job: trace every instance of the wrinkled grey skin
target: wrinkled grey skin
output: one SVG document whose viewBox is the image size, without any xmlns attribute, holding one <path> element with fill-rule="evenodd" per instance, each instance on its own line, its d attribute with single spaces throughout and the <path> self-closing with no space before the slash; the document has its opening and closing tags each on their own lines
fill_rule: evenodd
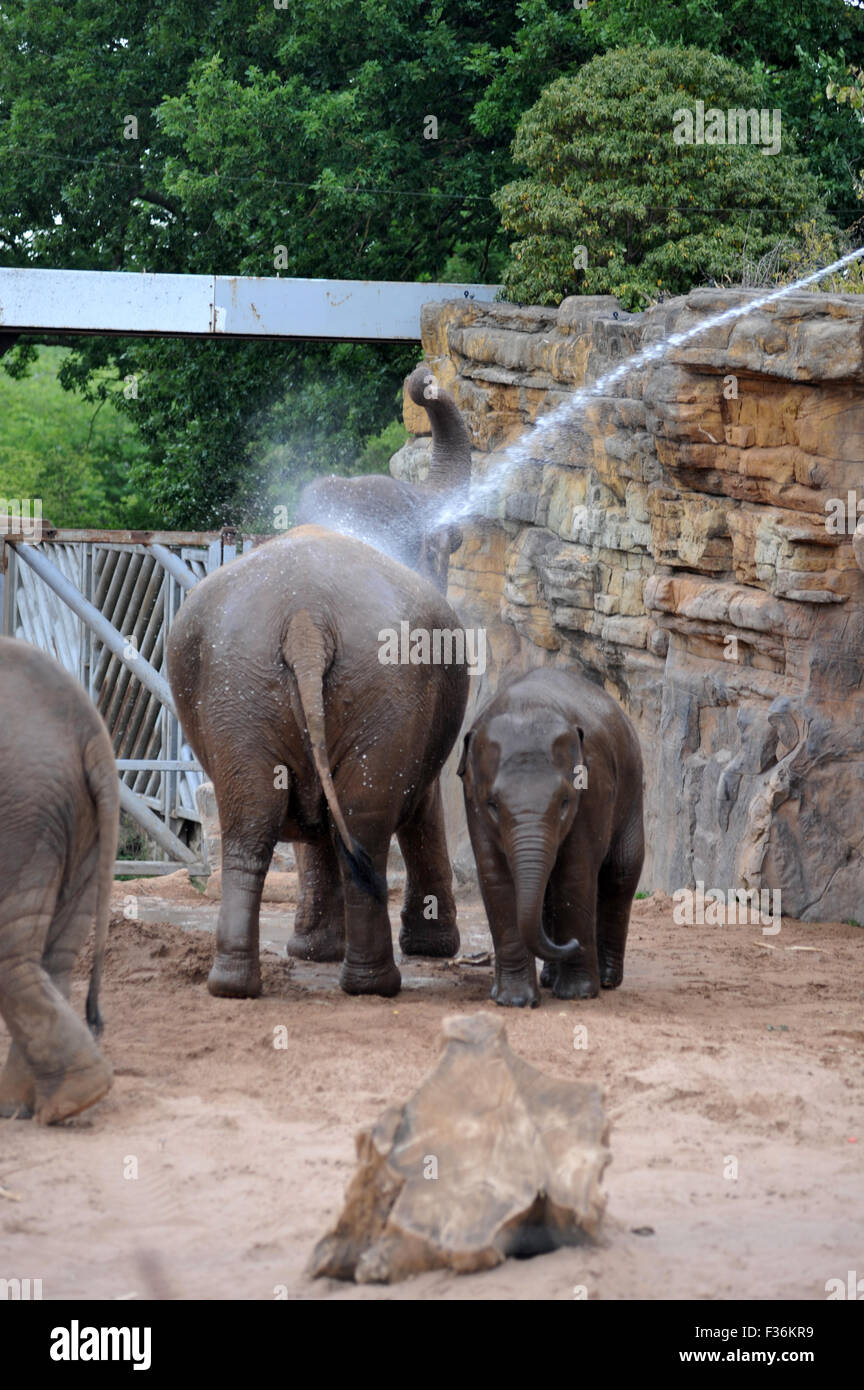
<svg viewBox="0 0 864 1390">
<path fill-rule="evenodd" d="M 500 1006 L 539 1005 L 535 955 L 546 961 L 541 979 L 560 998 L 591 998 L 621 983 L 629 915 L 644 859 L 642 759 L 636 732 L 616 702 L 604 690 L 572 671 L 543 668 L 509 679 L 481 712 L 465 737 L 460 765 L 468 825 L 495 950 L 495 979 L 492 996 Z"/>
<path fill-rule="evenodd" d="M 442 504 L 471 482 L 471 445 L 464 423 L 451 395 L 439 387 L 428 367 L 421 363 L 408 378 L 406 386 L 412 400 L 427 410 L 432 432 L 432 456 L 427 483 L 415 484 L 377 473 L 349 478 L 330 476 L 313 481 L 301 492 L 295 524 L 318 524 L 336 532 L 356 536 L 431 580 L 445 594 L 450 554 L 462 544 L 462 530 L 456 525 L 441 525 L 438 519 Z"/>
<path fill-rule="evenodd" d="M 110 897 L 117 846 L 118 796 L 116 770 L 108 732 L 84 689 L 54 661 L 23 641 L 0 638 L 0 927 L 0 1011 L 13 1040 L 0 1083 L 0 1116 L 34 1116 L 44 1124 L 68 1118 L 98 1101 L 111 1087 L 111 1071 L 87 1028 L 68 1003 L 72 970 L 95 917 L 95 948 L 86 1012 L 92 1033 L 101 1034 L 98 995 L 110 910 Z"/>
<path fill-rule="evenodd" d="M 217 926 L 217 954 L 207 985 L 215 995 L 243 997 L 261 993 L 258 943 L 260 894 L 277 840 L 297 843 L 302 896 L 289 953 L 312 960 L 343 960 L 340 984 L 347 993 L 395 994 L 402 983 L 393 955 L 386 899 L 386 866 L 391 837 L 396 833 L 408 869 L 399 945 L 406 954 L 450 956 L 459 948 L 438 776 L 459 732 L 467 699 L 468 674 L 464 665 L 382 665 L 380 632 L 407 620 L 413 628 L 457 630 L 459 619 L 430 583 L 362 542 L 309 525 L 267 543 L 206 578 L 188 594 L 171 629 L 167 651 L 168 674 L 186 736 L 215 786 L 222 838 L 222 899 Z M 423 914 L 429 894 L 437 899 L 437 921 Z"/>
</svg>

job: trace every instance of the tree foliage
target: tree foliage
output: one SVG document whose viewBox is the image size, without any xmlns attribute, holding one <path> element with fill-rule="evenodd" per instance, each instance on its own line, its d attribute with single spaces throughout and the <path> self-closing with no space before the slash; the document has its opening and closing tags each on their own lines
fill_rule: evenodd
<svg viewBox="0 0 864 1390">
<path fill-rule="evenodd" d="M 864 63 L 864 11 L 841 0 L 821 0 L 809 5 L 797 0 L 678 0 L 672 5 L 651 0 L 593 0 L 585 15 L 584 30 L 599 51 L 632 44 L 693 46 L 731 60 L 763 82 L 769 105 L 781 109 L 784 129 L 794 134 L 798 149 L 821 179 L 828 208 L 844 226 L 860 211 L 853 180 L 864 159 L 864 126 L 850 113 L 825 100 L 826 83 L 845 71 L 845 63 Z"/>
<path fill-rule="evenodd" d="M 864 163 L 860 122 L 851 108 L 824 100 L 825 86 L 864 60 L 861 14 L 835 0 L 808 8 L 793 0 L 684 0 L 672 7 L 652 0 L 593 0 L 585 11 L 564 0 L 296 0 L 280 10 L 269 0 L 68 0 L 16 0 L 0 6 L 0 264 L 102 269 L 399 279 L 501 279 L 508 245 L 491 195 L 516 175 L 510 147 L 520 119 L 548 85 L 611 47 L 684 41 L 736 59 L 765 86 L 826 186 L 829 203 L 854 204 L 854 179 Z M 397 416 L 400 381 L 417 349 L 381 345 L 267 344 L 80 339 L 60 376 L 96 404 L 129 373 L 139 378 L 138 399 L 119 399 L 145 446 L 131 466 L 131 487 L 162 524 L 198 527 L 266 519 L 273 492 L 291 491 L 305 473 L 354 466 L 366 442 Z M 26 346 L 3 358 L 6 371 L 26 367 Z M 438 120 L 437 139 L 425 139 L 430 115 Z M 127 139 L 130 115 L 137 121 L 137 139 Z"/>
<path fill-rule="evenodd" d="M 66 353 L 61 347 L 40 348 L 31 371 L 25 380 L 14 382 L 0 373 L 0 420 L 3 426 L 0 447 L 0 493 L 3 499 L 40 499 L 43 517 L 58 526 L 77 526 L 85 519 L 89 526 L 117 528 L 146 528 L 153 519 L 146 504 L 137 497 L 131 482 L 131 472 L 143 453 L 143 446 L 130 422 L 115 410 L 112 395 L 95 405 L 63 390 L 58 378 Z"/>
<path fill-rule="evenodd" d="M 513 154 L 529 175 L 504 186 L 497 198 L 505 227 L 516 235 L 504 283 L 509 296 L 520 301 L 554 303 L 571 293 L 613 293 L 629 307 L 641 307 L 660 291 L 676 293 L 711 278 L 721 278 L 739 266 L 745 245 L 752 259 L 767 250 L 804 215 L 820 211 L 819 183 L 795 149 L 794 139 L 783 128 L 781 152 L 771 155 L 755 144 L 675 143 L 681 111 L 692 111 L 701 99 L 706 109 L 757 109 L 765 105 L 765 87 L 741 68 L 700 49 L 633 47 L 598 55 L 573 76 L 556 80 L 520 121 Z"/>
<path fill-rule="evenodd" d="M 826 91 L 827 98 L 836 100 L 840 104 L 848 103 L 851 108 L 857 111 L 864 109 L 864 71 L 854 67 L 849 69 L 847 82 L 840 82 L 836 80 L 829 81 Z"/>
<path fill-rule="evenodd" d="M 588 53 L 578 12 L 547 0 L 490 5 L 487 0 L 293 0 L 288 10 L 246 0 L 203 6 L 196 0 L 68 0 L 62 7 L 24 0 L 0 10 L 0 260 L 7 265 L 246 274 L 433 280 L 455 270 L 471 279 L 497 279 L 507 251 L 490 195 L 512 170 L 508 151 L 517 113 L 505 76 L 517 72 L 518 104 L 535 99 L 544 81 Z M 134 479 L 166 524 L 208 526 L 225 520 L 266 522 L 271 490 L 293 486 L 300 473 L 345 468 L 398 412 L 400 380 L 417 359 L 417 347 L 80 340 L 64 379 L 93 395 L 109 388 L 93 374 L 107 368 L 139 377 L 138 398 L 123 403 L 147 447 Z M 548 23 L 557 36 L 542 68 L 529 65 L 521 40 L 542 35 Z M 138 120 L 138 139 L 125 139 L 129 114 Z M 429 115 L 437 119 L 437 139 L 424 138 Z M 481 120 L 474 108 L 488 96 Z"/>
</svg>

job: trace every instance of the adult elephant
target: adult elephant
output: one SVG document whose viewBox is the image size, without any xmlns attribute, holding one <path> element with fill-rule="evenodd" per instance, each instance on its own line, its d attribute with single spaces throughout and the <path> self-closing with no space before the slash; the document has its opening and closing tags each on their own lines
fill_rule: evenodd
<svg viewBox="0 0 864 1390">
<path fill-rule="evenodd" d="M 432 432 L 432 454 L 427 483 L 415 484 L 377 473 L 349 478 L 330 476 L 315 480 L 302 491 L 296 517 L 297 524 L 318 524 L 340 533 L 356 536 L 430 579 L 442 592 L 446 592 L 449 555 L 463 543 L 460 527 L 441 521 L 441 513 L 448 500 L 468 487 L 471 475 L 471 446 L 467 430 L 453 398 L 440 387 L 427 365 L 421 363 L 408 378 L 405 386 L 412 401 L 427 410 Z"/>
<path fill-rule="evenodd" d="M 63 1120 L 96 1103 L 111 1087 L 112 1070 L 91 1036 L 101 1033 L 98 993 L 110 913 L 110 898 L 117 845 L 118 787 L 111 741 L 102 719 L 80 684 L 52 659 L 22 641 L 0 637 L 0 1005 L 0 1012 L 13 1039 L 0 1081 L 0 1115 L 34 1116 L 42 1124 Z M 92 971 L 86 1006 L 87 1027 L 68 1002 L 73 966 L 95 919 L 96 929 Z"/>
<path fill-rule="evenodd" d="M 169 633 L 167 671 L 185 733 L 214 785 L 222 836 L 222 899 L 217 926 L 217 953 L 207 986 L 215 995 L 243 997 L 259 994 L 258 921 L 263 881 L 278 839 L 302 844 L 302 901 L 290 953 L 310 959 L 343 959 L 340 984 L 347 993 L 396 994 L 402 981 L 393 957 L 386 893 L 386 866 L 391 837 L 396 833 L 408 870 L 399 943 L 406 954 L 452 956 L 459 944 L 438 777 L 462 724 L 469 678 L 466 665 L 414 661 L 384 662 L 384 636 L 404 623 L 411 634 L 459 630 L 458 618 L 430 583 L 358 540 L 308 525 L 265 544 L 204 579 L 187 597 Z"/>
</svg>

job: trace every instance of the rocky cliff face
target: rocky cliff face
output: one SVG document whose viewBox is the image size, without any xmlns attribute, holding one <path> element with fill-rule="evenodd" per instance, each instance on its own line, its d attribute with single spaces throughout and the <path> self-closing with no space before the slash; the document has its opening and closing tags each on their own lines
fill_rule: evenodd
<svg viewBox="0 0 864 1390">
<path fill-rule="evenodd" d="M 799 294 L 706 334 L 620 382 L 612 396 L 599 396 L 530 462 L 510 472 L 487 516 L 473 519 L 451 564 L 450 596 L 467 625 L 486 626 L 492 657 L 484 679 L 473 681 L 475 702 L 485 698 L 504 670 L 542 663 L 577 666 L 617 696 L 639 730 L 646 764 L 648 853 L 644 887 L 672 892 L 682 887 L 781 889 L 783 913 L 807 919 L 864 919 L 864 579 L 852 548 L 857 497 L 864 503 L 864 302 L 858 297 Z M 638 316 L 627 315 L 612 298 L 572 298 L 555 309 L 459 301 L 425 306 L 422 325 L 424 354 L 442 384 L 453 393 L 473 434 L 475 476 L 481 477 L 525 427 L 634 351 L 739 302 L 740 291 L 697 290 Z M 398 476 L 422 477 L 428 454 L 426 413 L 406 401 L 405 423 L 414 436 L 390 464 Z M 449 772 L 445 788 L 458 870 L 468 871 L 471 855 L 457 821 L 459 790 Z"/>
</svg>

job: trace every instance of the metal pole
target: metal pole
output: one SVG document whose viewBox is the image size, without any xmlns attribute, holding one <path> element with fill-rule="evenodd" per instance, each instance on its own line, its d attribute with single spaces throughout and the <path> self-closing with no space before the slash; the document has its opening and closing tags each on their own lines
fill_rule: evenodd
<svg viewBox="0 0 864 1390">
<path fill-rule="evenodd" d="M 4 635 L 15 638 L 16 634 L 17 622 L 17 557 L 14 547 L 6 542 L 5 556 L 7 564 L 5 580 L 3 587 L 3 631 Z"/>
<path fill-rule="evenodd" d="M 119 796 L 121 808 L 129 813 L 152 838 L 175 859 L 179 859 L 183 864 L 200 865 L 200 858 L 167 827 L 158 818 L 121 779 L 119 783 Z"/>
<path fill-rule="evenodd" d="M 148 548 L 150 552 L 187 592 L 198 582 L 198 578 L 182 559 L 165 546 L 159 543 L 153 543 Z"/>
<path fill-rule="evenodd" d="M 47 558 L 39 548 L 32 544 L 7 541 L 18 555 L 84 622 L 88 624 L 100 639 L 138 678 L 143 685 L 155 695 L 160 702 L 176 716 L 176 710 L 169 685 L 148 661 L 128 647 L 126 638 L 65 577 Z"/>
</svg>

